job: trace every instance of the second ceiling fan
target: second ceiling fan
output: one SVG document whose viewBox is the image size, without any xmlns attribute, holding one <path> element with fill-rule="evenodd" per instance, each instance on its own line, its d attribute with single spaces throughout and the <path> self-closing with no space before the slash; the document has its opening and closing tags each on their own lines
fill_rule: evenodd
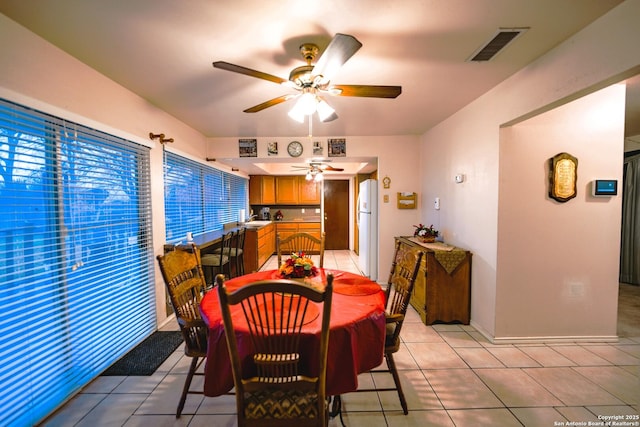
<svg viewBox="0 0 640 427">
<path fill-rule="evenodd" d="M 297 93 L 283 95 L 244 110 L 247 113 L 254 113 L 295 98 L 299 99 L 289 114 L 292 118 L 300 122 L 304 121 L 305 116 L 310 115 L 317 111 L 321 121 L 326 122 L 334 120 L 338 117 L 321 95 L 384 98 L 395 98 L 401 94 L 401 86 L 359 85 L 349 85 L 331 84 L 331 80 L 344 63 L 359 50 L 362 45 L 354 36 L 337 33 L 314 65 L 312 64 L 320 49 L 314 44 L 302 44 L 299 49 L 307 64 L 296 68 L 291 71 L 288 80 L 270 74 L 222 61 L 212 62 L 215 68 L 226 70 L 266 80 L 294 89 Z"/>
</svg>

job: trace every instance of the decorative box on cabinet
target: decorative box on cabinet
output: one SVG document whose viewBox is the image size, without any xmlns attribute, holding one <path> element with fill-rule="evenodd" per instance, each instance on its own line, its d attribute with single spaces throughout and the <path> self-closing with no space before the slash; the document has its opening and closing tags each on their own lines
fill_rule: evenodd
<svg viewBox="0 0 640 427">
<path fill-rule="evenodd" d="M 424 254 L 410 303 L 416 310 L 425 324 L 430 325 L 436 323 L 456 323 L 469 324 L 470 320 L 471 286 L 471 258 L 472 254 L 468 251 L 458 248 L 451 250 L 438 250 L 438 244 L 422 244 L 409 237 L 395 237 L 396 241 L 401 241 L 400 250 L 421 250 Z"/>
</svg>

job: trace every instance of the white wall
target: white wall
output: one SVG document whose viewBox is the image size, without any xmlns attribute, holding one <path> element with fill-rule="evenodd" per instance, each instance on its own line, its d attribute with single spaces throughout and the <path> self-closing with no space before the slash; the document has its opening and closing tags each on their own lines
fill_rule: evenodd
<svg viewBox="0 0 640 427">
<path fill-rule="evenodd" d="M 388 278 L 394 247 L 394 236 L 413 234 L 413 224 L 417 224 L 421 216 L 420 209 L 410 210 L 397 210 L 396 192 L 418 192 L 418 198 L 422 198 L 419 178 L 421 166 L 418 155 L 420 148 L 419 138 L 415 136 L 403 136 L 367 137 L 346 137 L 347 157 L 378 157 L 378 176 L 380 180 L 388 175 L 391 180 L 391 187 L 385 191 L 379 181 L 379 247 L 378 282 L 385 283 Z M 208 157 L 221 158 L 238 158 L 238 138 L 210 138 L 207 149 Z M 269 160 L 267 156 L 267 143 L 271 141 L 287 141 L 293 139 L 282 137 L 264 137 L 258 139 L 258 162 L 263 157 L 265 161 Z M 304 153 L 312 153 L 311 142 L 301 140 L 305 144 Z M 389 203 L 383 202 L 383 195 L 389 195 Z M 315 138 L 326 142 L 326 138 Z"/>
<path fill-rule="evenodd" d="M 421 151 L 423 170 L 422 179 L 425 197 L 424 222 L 438 222 L 447 241 L 473 251 L 471 323 L 490 338 L 504 338 L 508 312 L 509 298 L 498 297 L 497 288 L 498 268 L 502 268 L 505 263 L 498 263 L 498 230 L 501 219 L 498 214 L 498 192 L 503 184 L 499 171 L 500 164 L 511 161 L 500 153 L 500 126 L 549 109 L 640 72 L 640 51 L 636 45 L 640 37 L 640 28 L 637 24 L 637 18 L 640 14 L 640 2 L 628 0 L 582 31 L 423 135 Z M 583 245 L 582 239 L 572 235 L 566 235 L 566 250 L 570 252 Z M 618 176 L 619 170 L 611 163 L 598 172 L 603 175 Z M 430 206 L 430 200 L 437 195 L 442 199 L 442 209 L 436 213 Z M 532 263 L 545 265 L 539 251 L 528 251 Z M 567 312 L 554 313 L 550 321 L 559 324 L 565 322 Z M 452 180 L 456 173 L 465 173 L 468 179 L 462 184 L 454 184 Z M 535 227 L 536 218 L 522 218 L 521 227 Z M 527 336 L 529 330 L 508 330 L 508 336 Z M 605 229 L 610 229 L 619 219 L 619 212 L 608 219 Z M 608 259 L 605 248 L 595 244 L 592 251 Z M 606 332 L 612 329 L 612 318 L 601 318 Z M 589 153 L 582 160 L 586 162 L 598 160 Z M 589 317 L 594 313 L 580 312 L 580 316 Z M 614 145 L 611 149 L 622 151 L 621 145 Z M 564 335 L 566 331 L 551 334 Z M 606 296 L 611 298 L 612 289 Z M 525 318 L 519 324 L 527 323 Z"/>
</svg>

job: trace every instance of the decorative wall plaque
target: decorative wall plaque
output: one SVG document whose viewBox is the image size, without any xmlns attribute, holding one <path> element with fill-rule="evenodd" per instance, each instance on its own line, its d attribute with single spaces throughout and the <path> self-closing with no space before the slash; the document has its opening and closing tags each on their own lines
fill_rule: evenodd
<svg viewBox="0 0 640 427">
<path fill-rule="evenodd" d="M 267 150 L 268 156 L 277 156 L 278 154 L 278 143 L 276 142 L 268 142 Z"/>
<path fill-rule="evenodd" d="M 550 168 L 549 173 L 549 197 L 559 202 L 566 202 L 576 196 L 577 192 L 577 175 L 578 159 L 567 153 L 560 153 L 549 159 Z"/>
<path fill-rule="evenodd" d="M 257 139 L 239 139 L 239 157 L 257 157 Z"/>
<path fill-rule="evenodd" d="M 337 139 L 328 139 L 328 157 L 346 157 L 346 139 L 342 138 Z"/>
</svg>

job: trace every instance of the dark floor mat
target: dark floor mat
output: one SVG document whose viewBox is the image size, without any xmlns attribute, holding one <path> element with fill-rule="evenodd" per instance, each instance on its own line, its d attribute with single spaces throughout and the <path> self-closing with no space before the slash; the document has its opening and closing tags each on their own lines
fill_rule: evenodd
<svg viewBox="0 0 640 427">
<path fill-rule="evenodd" d="M 157 369 L 167 358 L 183 341 L 183 339 L 180 331 L 156 331 L 137 346 L 130 351 L 123 357 L 101 374 L 104 376 L 147 376 L 153 374 Z"/>
</svg>

